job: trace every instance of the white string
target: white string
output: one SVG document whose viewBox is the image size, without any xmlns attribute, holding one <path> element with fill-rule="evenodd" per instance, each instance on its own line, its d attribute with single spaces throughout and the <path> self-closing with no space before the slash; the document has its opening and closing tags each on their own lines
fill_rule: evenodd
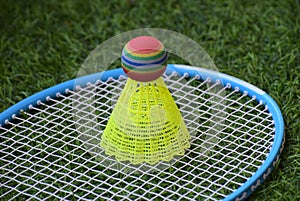
<svg viewBox="0 0 300 201">
<path fill-rule="evenodd" d="M 274 123 L 272 117 L 262 103 L 248 97 L 246 93 L 239 93 L 228 84 L 223 87 L 217 83 L 210 83 L 210 79 L 202 82 L 196 77 L 188 79 L 174 74 L 168 76 L 164 75 L 165 81 L 175 99 L 189 130 L 192 134 L 191 145 L 183 157 L 177 157 L 170 163 L 163 161 L 155 165 L 143 164 L 136 166 L 125 162 L 121 163 L 106 155 L 104 150 L 98 145 L 104 128 L 120 93 L 127 79 L 122 78 L 106 82 L 98 81 L 76 91 L 68 91 L 68 95 L 59 94 L 59 99 L 49 98 L 46 103 L 39 102 L 39 106 L 32 107 L 0 129 L 0 152 L 2 191 L 0 198 L 8 200 L 21 199 L 29 199 L 41 200 L 50 199 L 69 200 L 73 198 L 80 200 L 111 199 L 120 199 L 124 200 L 141 199 L 153 200 L 157 199 L 172 200 L 182 199 L 193 200 L 197 199 L 218 200 L 224 198 L 248 180 L 265 160 L 273 143 L 274 129 Z"/>
</svg>

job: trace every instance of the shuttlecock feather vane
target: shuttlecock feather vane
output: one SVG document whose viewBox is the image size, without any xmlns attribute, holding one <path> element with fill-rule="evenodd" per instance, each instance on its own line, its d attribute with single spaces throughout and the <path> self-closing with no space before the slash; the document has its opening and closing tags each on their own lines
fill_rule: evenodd
<svg viewBox="0 0 300 201">
<path fill-rule="evenodd" d="M 122 68 L 129 77 L 123 90 L 117 102 L 102 136 L 100 146 L 104 148 L 107 155 L 113 156 L 119 161 L 128 161 L 134 164 L 139 164 L 145 162 L 153 165 L 159 161 L 170 161 L 175 155 L 183 155 L 186 148 L 190 146 L 190 136 L 178 108 L 161 76 L 164 72 L 166 67 L 166 62 L 168 54 L 161 42 L 155 38 L 147 36 L 140 36 L 129 41 L 124 48 L 122 52 Z"/>
</svg>

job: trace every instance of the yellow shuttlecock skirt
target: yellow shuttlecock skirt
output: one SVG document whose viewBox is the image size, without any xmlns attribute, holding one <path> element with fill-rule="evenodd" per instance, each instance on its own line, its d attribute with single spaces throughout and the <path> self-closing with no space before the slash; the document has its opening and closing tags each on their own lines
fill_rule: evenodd
<svg viewBox="0 0 300 201">
<path fill-rule="evenodd" d="M 190 136 L 179 110 L 162 78 L 149 82 L 142 83 L 128 78 L 127 82 L 114 108 L 107 125 L 102 135 L 100 146 L 104 148 L 106 155 L 113 156 L 119 161 L 129 161 L 133 164 L 139 164 L 145 162 L 150 164 L 154 164 L 161 160 L 165 161 L 169 161 L 176 155 L 183 155 L 186 148 L 190 148 Z"/>
</svg>

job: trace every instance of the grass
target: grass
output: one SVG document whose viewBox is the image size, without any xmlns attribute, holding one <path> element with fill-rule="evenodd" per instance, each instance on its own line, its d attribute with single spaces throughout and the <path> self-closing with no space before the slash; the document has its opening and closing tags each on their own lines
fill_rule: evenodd
<svg viewBox="0 0 300 201">
<path fill-rule="evenodd" d="M 156 1 L 73 1 L 69 0 L 55 1 L 39 1 L 33 0 L 12 2 L 0 0 L 0 111 L 38 91 L 75 77 L 83 61 L 95 47 L 111 37 L 129 30 L 148 27 L 169 29 L 183 34 L 197 42 L 208 52 L 221 72 L 227 73 L 254 84 L 269 93 L 279 105 L 283 113 L 285 122 L 286 144 L 279 165 L 263 185 L 251 196 L 248 200 L 300 200 L 300 108 L 299 104 L 300 94 L 300 4 L 299 0 L 259 1 L 207 1 L 203 2 L 191 1 L 177 1 L 173 0 L 163 3 Z"/>
</svg>

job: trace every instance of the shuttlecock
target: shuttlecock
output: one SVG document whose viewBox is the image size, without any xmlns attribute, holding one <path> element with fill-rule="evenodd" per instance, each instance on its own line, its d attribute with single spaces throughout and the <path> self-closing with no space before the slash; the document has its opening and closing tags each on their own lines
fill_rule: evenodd
<svg viewBox="0 0 300 201">
<path fill-rule="evenodd" d="M 115 106 L 101 138 L 100 146 L 104 148 L 107 155 L 113 156 L 119 161 L 129 161 L 133 164 L 139 164 L 145 162 L 150 164 L 154 164 L 161 160 L 164 161 L 170 161 L 175 155 L 183 155 L 186 148 L 190 148 L 190 136 L 187 129 L 180 112 L 161 76 L 164 72 L 166 67 L 167 54 L 162 43 L 155 38 L 148 36 L 140 36 L 129 41 L 124 48 L 122 54 L 122 68 L 129 77 L 123 90 Z"/>
</svg>

